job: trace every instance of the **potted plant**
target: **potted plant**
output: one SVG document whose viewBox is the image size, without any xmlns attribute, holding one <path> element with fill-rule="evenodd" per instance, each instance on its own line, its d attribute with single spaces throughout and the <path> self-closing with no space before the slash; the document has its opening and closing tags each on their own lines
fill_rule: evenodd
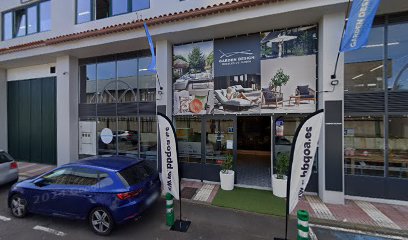
<svg viewBox="0 0 408 240">
<path fill-rule="evenodd" d="M 276 161 L 276 174 L 273 174 L 272 179 L 272 186 L 273 194 L 278 197 L 284 198 L 287 194 L 287 175 L 289 168 L 289 154 L 285 153 L 278 153 Z"/>
<path fill-rule="evenodd" d="M 290 78 L 290 76 L 284 73 L 282 68 L 280 68 L 276 73 L 273 78 L 272 77 L 269 83 L 271 89 L 272 87 L 273 89 L 276 93 L 278 89 L 277 89 L 279 86 L 279 93 L 281 93 L 281 87 L 285 85 L 286 85 Z"/>
<path fill-rule="evenodd" d="M 233 190 L 234 186 L 234 171 L 232 170 L 233 162 L 233 155 L 229 153 L 226 155 L 226 159 L 223 161 L 222 165 L 222 169 L 220 172 L 221 189 L 226 190 Z"/>
</svg>

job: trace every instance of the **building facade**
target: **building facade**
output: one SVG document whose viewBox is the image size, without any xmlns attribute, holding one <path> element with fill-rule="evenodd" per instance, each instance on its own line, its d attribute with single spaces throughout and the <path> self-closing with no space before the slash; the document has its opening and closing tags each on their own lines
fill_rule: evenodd
<svg viewBox="0 0 408 240">
<path fill-rule="evenodd" d="M 177 131 L 182 174 L 184 178 L 218 182 L 221 163 L 229 156 L 233 157 L 237 185 L 271 190 L 271 177 L 276 171 L 277 163 L 288 157 L 296 128 L 305 116 L 319 109 L 325 109 L 325 119 L 312 176 L 307 191 L 317 193 L 325 203 L 343 204 L 346 198 L 369 198 L 373 200 L 406 203 L 408 196 L 404 190 L 408 187 L 408 101 L 408 3 L 401 0 L 382 1 L 368 43 L 360 50 L 340 55 L 336 78 L 338 84 L 331 79 L 340 43 L 348 0 L 241 0 L 235 1 L 211 0 L 75 0 L 67 1 L 57 0 L 31 1 L 9 0 L 1 4 L 0 81 L 0 148 L 7 150 L 18 160 L 62 165 L 87 156 L 111 154 L 132 155 L 156 162 L 160 155 L 155 113 L 160 112 L 172 118 Z M 158 76 L 148 71 L 151 56 L 142 23 L 148 23 L 156 49 Z"/>
</svg>

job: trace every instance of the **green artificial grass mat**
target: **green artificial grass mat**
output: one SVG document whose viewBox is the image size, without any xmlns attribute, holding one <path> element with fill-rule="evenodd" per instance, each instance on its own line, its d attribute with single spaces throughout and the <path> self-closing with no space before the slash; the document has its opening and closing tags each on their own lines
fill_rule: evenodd
<svg viewBox="0 0 408 240">
<path fill-rule="evenodd" d="M 221 189 L 219 190 L 212 203 L 212 205 L 222 207 L 242 210 L 252 212 L 271 215 L 284 217 L 286 209 L 286 200 L 283 198 L 279 198 L 273 195 L 272 191 L 269 191 L 235 187 L 233 191 L 225 191 Z"/>
</svg>

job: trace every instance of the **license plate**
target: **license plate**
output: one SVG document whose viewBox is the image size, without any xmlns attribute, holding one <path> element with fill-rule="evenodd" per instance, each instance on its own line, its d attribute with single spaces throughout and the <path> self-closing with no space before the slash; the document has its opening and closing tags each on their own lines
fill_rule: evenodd
<svg viewBox="0 0 408 240">
<path fill-rule="evenodd" d="M 146 203 L 147 205 L 151 205 L 158 197 L 159 196 L 158 192 L 154 192 L 153 194 L 146 199 Z"/>
</svg>

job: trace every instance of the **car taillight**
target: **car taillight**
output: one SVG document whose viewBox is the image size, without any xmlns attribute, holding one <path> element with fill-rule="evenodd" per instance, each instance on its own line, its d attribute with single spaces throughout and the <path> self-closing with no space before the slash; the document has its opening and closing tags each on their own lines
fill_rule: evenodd
<svg viewBox="0 0 408 240">
<path fill-rule="evenodd" d="M 135 191 L 122 193 L 117 194 L 117 197 L 121 200 L 123 200 L 135 197 L 142 193 L 142 192 L 144 190 L 140 189 Z"/>
<path fill-rule="evenodd" d="M 18 168 L 18 166 L 16 162 L 12 162 L 11 164 L 10 162 L 10 169 L 14 169 Z"/>
</svg>

